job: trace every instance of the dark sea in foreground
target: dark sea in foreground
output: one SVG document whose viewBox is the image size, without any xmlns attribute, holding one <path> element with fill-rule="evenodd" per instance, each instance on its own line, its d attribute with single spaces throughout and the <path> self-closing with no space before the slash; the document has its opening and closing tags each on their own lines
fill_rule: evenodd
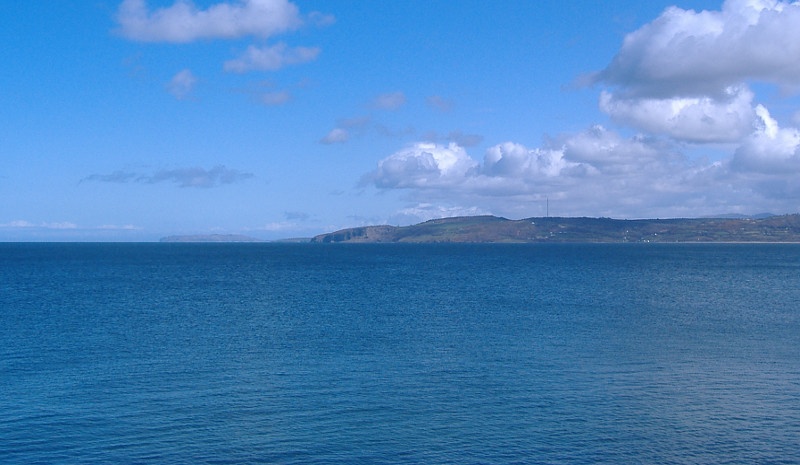
<svg viewBox="0 0 800 465">
<path fill-rule="evenodd" d="M 0 244 L 0 464 L 62 463 L 491 464 L 553 463 L 594 464 L 800 463 L 800 245 L 773 244 L 653 245 L 328 245 L 296 244 Z"/>
</svg>

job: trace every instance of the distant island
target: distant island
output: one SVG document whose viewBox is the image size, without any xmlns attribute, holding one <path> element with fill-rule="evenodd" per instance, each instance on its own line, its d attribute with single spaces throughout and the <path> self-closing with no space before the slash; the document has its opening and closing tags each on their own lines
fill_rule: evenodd
<svg viewBox="0 0 800 465">
<path fill-rule="evenodd" d="M 388 225 L 351 228 L 319 235 L 310 240 L 314 243 L 571 243 L 649 243 L 682 242 L 686 243 L 741 242 L 800 242 L 800 214 L 744 218 L 643 219 L 627 220 L 604 218 L 588 218 L 542 217 L 513 220 L 492 216 L 475 216 L 437 219 L 414 225 L 401 227 Z"/>
<path fill-rule="evenodd" d="M 185 243 L 190 242 L 202 242 L 206 243 L 211 242 L 265 242 L 261 240 L 249 236 L 233 234 L 211 234 L 209 235 L 178 235 L 168 236 L 160 239 L 160 242 L 181 242 Z"/>
</svg>

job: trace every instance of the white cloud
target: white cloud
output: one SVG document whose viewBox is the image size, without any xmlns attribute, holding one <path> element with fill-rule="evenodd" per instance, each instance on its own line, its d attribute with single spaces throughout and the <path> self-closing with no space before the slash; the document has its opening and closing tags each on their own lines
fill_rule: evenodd
<svg viewBox="0 0 800 465">
<path fill-rule="evenodd" d="M 670 146 L 656 139 L 638 135 L 631 138 L 625 138 L 616 133 L 601 126 L 595 126 L 586 131 L 566 137 L 562 147 L 565 161 L 569 162 L 566 168 L 576 168 L 580 166 L 603 175 L 627 175 L 643 177 L 653 172 L 662 172 L 669 169 L 669 165 L 681 157 L 672 150 Z"/>
<path fill-rule="evenodd" d="M 147 42 L 164 42 L 183 43 L 206 39 L 232 39 L 248 36 L 264 38 L 298 28 L 303 22 L 295 5 L 285 0 L 243 0 L 231 3 L 225 2 L 214 4 L 205 9 L 199 9 L 189 0 L 178 0 L 171 6 L 149 11 L 145 0 L 124 0 L 117 13 L 120 34 L 128 39 Z"/>
<path fill-rule="evenodd" d="M 348 142 L 349 138 L 349 134 L 347 130 L 342 128 L 334 128 L 324 137 L 320 141 L 320 143 L 328 145 L 331 144 Z"/>
<path fill-rule="evenodd" d="M 383 159 L 367 178 L 378 189 L 403 189 L 411 205 L 428 204 L 423 215 L 446 216 L 443 209 L 474 208 L 504 216 L 520 217 L 544 214 L 544 198 L 550 199 L 551 214 L 570 216 L 657 217 L 697 216 L 722 213 L 793 212 L 800 210 L 800 128 L 782 126 L 757 99 L 753 89 L 762 89 L 764 84 L 778 86 L 785 92 L 772 98 L 785 98 L 787 91 L 800 91 L 800 3 L 773 0 L 727 0 L 719 11 L 692 11 L 671 7 L 655 20 L 627 36 L 619 52 L 608 67 L 594 76 L 593 83 L 605 85 L 598 106 L 616 123 L 639 131 L 630 137 L 597 125 L 581 132 L 550 138 L 542 147 L 532 148 L 510 141 L 489 147 L 480 164 L 459 145 L 414 144 Z"/>
<path fill-rule="evenodd" d="M 34 223 L 24 220 L 15 220 L 8 223 L 0 224 L 0 228 L 7 229 L 35 229 L 58 230 L 70 230 L 79 228 L 76 224 L 69 222 L 50 222 Z"/>
<path fill-rule="evenodd" d="M 565 160 L 563 150 L 540 149 L 529 149 L 518 143 L 506 142 L 494 146 L 488 149 L 484 158 L 482 174 L 493 177 L 536 179 L 542 177 L 549 177 L 558 176 L 562 170 L 568 167 L 576 166 L 576 163 L 570 163 Z"/>
<path fill-rule="evenodd" d="M 320 48 L 298 47 L 289 47 L 284 43 L 280 43 L 273 46 L 258 47 L 250 45 L 247 49 L 240 57 L 225 62 L 224 67 L 225 71 L 240 73 L 256 70 L 261 71 L 274 71 L 288 65 L 305 63 L 316 59 L 320 52 Z"/>
<path fill-rule="evenodd" d="M 727 0 L 720 11 L 692 11 L 670 6 L 659 18 L 627 36 L 620 51 L 608 67 L 596 75 L 596 81 L 620 87 L 630 96 L 663 98 L 673 96 L 721 95 L 725 89 L 751 79 L 774 83 L 790 88 L 800 86 L 800 21 L 800 4 L 773 0 Z"/>
<path fill-rule="evenodd" d="M 424 143 L 414 144 L 383 159 L 365 179 L 380 190 L 403 189 L 412 205 L 431 204 L 421 216 L 431 217 L 448 216 L 436 209 L 475 210 L 515 218 L 545 214 L 545 197 L 550 198 L 550 214 L 567 216 L 607 216 L 623 218 L 696 216 L 732 212 L 744 213 L 796 211 L 800 200 L 800 188 L 792 188 L 787 173 L 749 171 L 748 165 L 726 161 L 695 160 L 677 152 L 676 147 L 661 139 L 643 136 L 625 137 L 598 125 L 580 133 L 559 136 L 543 147 L 531 148 L 510 141 L 487 149 L 482 163 L 478 163 L 461 148 L 453 144 L 446 146 Z M 763 126 L 763 137 L 774 136 L 770 141 L 787 149 L 780 161 L 797 172 L 799 166 L 794 152 L 800 144 L 800 135 L 796 131 L 777 128 L 768 120 Z M 766 141 L 756 138 L 753 147 L 763 147 Z"/>
<path fill-rule="evenodd" d="M 403 106 L 406 102 L 406 97 L 403 92 L 399 92 L 388 93 L 380 95 L 374 99 L 372 103 L 375 108 L 385 110 L 395 110 Z"/>
<path fill-rule="evenodd" d="M 734 169 L 745 172 L 795 176 L 800 172 L 800 130 L 793 128 L 780 128 L 777 122 L 770 115 L 766 108 L 760 105 L 756 109 L 761 123 L 759 129 L 755 132 L 736 150 L 732 162 Z"/>
<path fill-rule="evenodd" d="M 447 146 L 430 143 L 420 142 L 399 151 L 380 161 L 376 171 L 370 175 L 369 179 L 379 187 L 386 188 L 422 188 L 452 186 L 464 182 L 468 174 L 476 168 L 477 163 L 469 157 L 463 148 L 452 142 Z"/>
<path fill-rule="evenodd" d="M 36 225 L 26 220 L 16 220 L 6 223 L 0 224 L 0 227 L 7 228 L 29 228 L 36 227 Z"/>
<path fill-rule="evenodd" d="M 780 85 L 786 89 L 800 89 L 800 27 L 800 4 L 774 0 L 727 0 L 719 11 L 691 11 L 671 6 L 657 18 L 626 37 L 620 50 L 608 67 L 595 75 L 594 81 L 612 86 L 613 90 L 603 90 L 600 99 L 600 108 L 616 122 L 650 134 L 664 135 L 683 142 L 698 143 L 741 143 L 752 134 L 759 121 L 753 101 L 755 97 L 746 82 L 759 81 Z"/>
<path fill-rule="evenodd" d="M 167 85 L 167 89 L 176 99 L 183 100 L 190 96 L 198 80 L 194 74 L 188 69 L 184 69 L 176 74 Z"/>
<path fill-rule="evenodd" d="M 600 109 L 612 117 L 615 121 L 649 133 L 666 135 L 679 140 L 697 143 L 737 142 L 752 132 L 756 116 L 752 104 L 753 94 L 749 89 L 742 87 L 731 87 L 726 90 L 725 99 L 706 96 L 694 97 L 650 98 L 630 98 L 618 97 L 607 91 L 602 91 L 600 99 Z"/>
</svg>

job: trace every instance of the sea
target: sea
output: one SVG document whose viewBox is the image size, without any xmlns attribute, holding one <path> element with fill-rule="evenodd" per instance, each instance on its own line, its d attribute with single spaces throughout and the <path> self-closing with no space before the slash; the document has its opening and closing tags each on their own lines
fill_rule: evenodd
<svg viewBox="0 0 800 465">
<path fill-rule="evenodd" d="M 800 464 L 800 244 L 330 244 L 0 243 L 0 464 Z"/>
</svg>

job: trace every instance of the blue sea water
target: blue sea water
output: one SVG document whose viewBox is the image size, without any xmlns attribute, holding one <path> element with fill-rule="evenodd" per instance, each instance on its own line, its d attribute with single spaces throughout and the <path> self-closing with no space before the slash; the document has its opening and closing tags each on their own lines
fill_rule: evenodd
<svg viewBox="0 0 800 465">
<path fill-rule="evenodd" d="M 302 244 L 0 244 L 0 463 L 174 463 L 379 464 L 800 463 L 800 245 L 324 245 Z"/>
</svg>

